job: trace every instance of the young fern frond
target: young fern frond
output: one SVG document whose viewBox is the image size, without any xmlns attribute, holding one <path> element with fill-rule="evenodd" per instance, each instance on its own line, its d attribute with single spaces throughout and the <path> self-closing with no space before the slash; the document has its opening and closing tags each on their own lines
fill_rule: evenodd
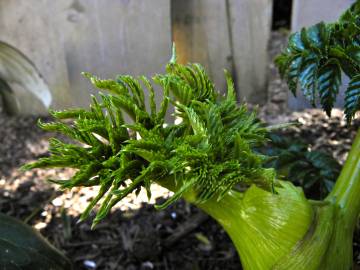
<svg viewBox="0 0 360 270">
<path fill-rule="evenodd" d="M 280 74 L 286 79 L 290 90 L 295 96 L 298 84 L 307 99 L 314 106 L 318 100 L 325 111 L 329 116 L 336 100 L 341 83 L 341 77 L 342 71 L 351 80 L 345 93 L 345 103 L 344 110 L 348 124 L 354 118 L 355 114 L 360 108 L 360 84 L 358 84 L 360 71 L 360 2 L 356 1 L 340 18 L 337 22 L 329 24 L 321 23 L 315 25 L 308 28 L 304 28 L 290 36 L 287 48 L 276 58 L 275 62 L 279 69 Z"/>
<path fill-rule="evenodd" d="M 150 80 L 144 77 L 137 79 L 130 76 L 118 76 L 116 80 L 103 80 L 85 73 L 95 87 L 110 92 L 106 95 L 101 93 L 99 99 L 94 97 L 89 110 L 79 109 L 51 112 L 56 122 L 40 124 L 43 129 L 60 132 L 83 145 L 65 144 L 58 140 L 52 139 L 50 148 L 51 156 L 24 166 L 25 169 L 47 167 L 72 167 L 79 169 L 70 180 L 50 180 L 65 189 L 77 186 L 100 186 L 99 194 L 91 201 L 81 218 L 87 218 L 93 207 L 101 201 L 101 205 L 93 224 L 99 223 L 116 203 L 131 193 L 136 193 L 143 187 L 151 197 L 150 185 L 156 181 L 174 191 L 174 195 L 158 208 L 164 208 L 186 194 L 192 194 L 196 203 L 203 203 L 212 198 L 219 200 L 237 184 L 248 186 L 254 184 L 271 191 L 275 175 L 274 170 L 264 168 L 265 157 L 253 150 L 254 146 L 261 145 L 266 139 L 267 129 L 256 119 L 256 114 L 248 112 L 246 106 L 237 106 L 234 86 L 229 74 L 225 73 L 228 85 L 228 92 L 225 98 L 219 95 L 203 68 L 199 64 L 181 65 L 173 61 L 167 65 L 166 74 L 156 75 L 153 79 L 163 90 L 162 101 L 158 109 L 155 102 L 155 92 Z M 164 123 L 170 102 L 175 105 L 177 117 L 181 119 L 181 124 Z M 142 85 L 149 91 L 150 101 L 148 113 L 145 103 L 145 94 Z M 135 123 L 125 123 L 124 113 L 131 117 Z"/>
</svg>

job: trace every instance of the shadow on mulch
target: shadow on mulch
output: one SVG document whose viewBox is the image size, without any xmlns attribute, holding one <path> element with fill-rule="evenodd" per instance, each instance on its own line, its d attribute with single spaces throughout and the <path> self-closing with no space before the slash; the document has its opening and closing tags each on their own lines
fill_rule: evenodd
<svg viewBox="0 0 360 270">
<path fill-rule="evenodd" d="M 185 269 L 242 269 L 236 252 L 229 238 L 219 225 L 199 210 L 182 201 L 163 211 L 156 211 L 152 205 L 144 204 L 137 210 L 124 211 L 116 210 L 106 217 L 95 229 L 91 231 L 91 219 L 78 224 L 79 216 L 68 215 L 66 210 L 48 212 L 41 207 L 43 203 L 49 201 L 55 193 L 53 189 L 48 190 L 31 193 L 31 201 L 23 201 L 21 196 L 16 195 L 15 199 L 7 201 L 7 197 L 0 193 L 1 212 L 14 216 L 23 220 L 30 218 L 30 225 L 42 224 L 46 225 L 39 231 L 52 243 L 66 254 L 74 264 L 74 269 L 117 269 L 121 270 L 152 269 L 176 270 Z M 25 195 L 29 193 L 31 186 L 22 186 L 13 193 Z M 159 199 L 157 203 L 162 203 L 165 199 Z M 36 212 L 38 207 L 42 211 Z"/>
<path fill-rule="evenodd" d="M 0 156 L 0 177 L 8 177 L 11 172 L 22 165 L 30 159 L 34 158 L 35 159 L 42 157 L 42 153 L 47 153 L 48 144 L 47 139 L 54 135 L 50 133 L 46 134 L 37 126 L 38 116 L 31 116 L 13 117 L 0 113 Z M 33 146 L 36 145 L 38 149 L 34 151 Z M 34 156 L 34 152 L 38 152 L 41 154 Z"/>
<path fill-rule="evenodd" d="M 67 239 L 62 238 L 63 242 L 59 243 L 60 248 L 64 249 L 75 265 L 75 269 L 90 269 L 83 266 L 92 262 L 97 265 L 97 269 L 198 269 L 241 269 L 238 257 L 234 248 L 225 232 L 213 221 L 195 209 L 182 202 L 162 212 L 154 210 L 153 206 L 144 204 L 137 212 L 122 212 L 118 210 L 114 212 L 109 216 L 91 232 L 90 222 L 76 225 L 77 217 L 70 217 L 72 236 Z M 51 235 L 56 231 L 60 231 L 61 221 L 54 219 L 45 230 L 45 235 Z"/>
</svg>

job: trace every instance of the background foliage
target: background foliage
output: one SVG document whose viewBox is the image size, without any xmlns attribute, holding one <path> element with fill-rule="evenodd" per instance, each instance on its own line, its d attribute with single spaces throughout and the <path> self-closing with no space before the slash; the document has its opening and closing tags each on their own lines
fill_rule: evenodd
<svg viewBox="0 0 360 270">
<path fill-rule="evenodd" d="M 296 95 L 296 91 L 299 83 L 301 90 L 314 107 L 318 101 L 329 116 L 336 100 L 342 80 L 342 73 L 350 78 L 350 82 L 345 93 L 345 103 L 344 110 L 348 122 L 350 123 L 355 114 L 360 108 L 360 2 L 356 1 L 351 8 L 344 12 L 337 22 L 326 24 L 322 22 L 308 28 L 303 28 L 302 30 L 291 35 L 287 48 L 284 52 L 277 57 L 276 63 L 282 76 L 286 79 L 289 87 L 293 94 Z"/>
</svg>

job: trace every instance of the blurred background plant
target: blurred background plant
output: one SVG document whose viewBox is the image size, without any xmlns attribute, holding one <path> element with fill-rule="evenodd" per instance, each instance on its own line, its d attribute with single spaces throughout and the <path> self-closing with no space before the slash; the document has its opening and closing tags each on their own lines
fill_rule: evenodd
<svg viewBox="0 0 360 270">
<path fill-rule="evenodd" d="M 266 164 L 270 167 L 276 168 L 280 178 L 292 181 L 295 185 L 303 187 L 304 191 L 308 198 L 317 199 L 323 199 L 332 189 L 336 180 L 339 175 L 341 167 L 340 163 L 329 153 L 318 150 L 311 150 L 310 145 L 302 140 L 296 139 L 288 135 L 276 133 L 271 133 L 269 137 L 270 141 L 261 151 L 263 153 L 274 158 Z"/>
</svg>

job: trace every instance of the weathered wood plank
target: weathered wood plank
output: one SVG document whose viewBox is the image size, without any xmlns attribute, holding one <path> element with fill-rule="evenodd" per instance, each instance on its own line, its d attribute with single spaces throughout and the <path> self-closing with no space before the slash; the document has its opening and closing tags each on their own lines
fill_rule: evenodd
<svg viewBox="0 0 360 270">
<path fill-rule="evenodd" d="M 101 77 L 112 78 L 118 74 L 145 75 L 153 75 L 163 70 L 171 55 L 171 34 L 170 11 L 170 0 L 157 0 L 153 1 L 141 0 L 113 0 L 109 1 L 93 0 L 78 0 L 72 1 L 68 0 L 58 2 L 69 2 L 61 6 L 58 10 L 66 9 L 59 20 L 66 30 L 64 46 L 71 87 L 77 90 L 75 97 L 78 104 L 86 105 L 89 99 L 84 99 L 84 91 L 91 86 L 80 76 L 80 72 L 85 71 L 95 74 Z M 90 96 L 85 92 L 86 97 Z"/>
<path fill-rule="evenodd" d="M 126 73 L 136 75 L 141 74 L 152 75 L 163 70 L 165 64 L 170 56 L 171 39 L 170 0 L 110 0 L 106 1 L 94 0 L 64 0 L 60 1 L 44 0 L 2 0 L 0 4 L 0 41 L 8 43 L 22 52 L 32 61 L 49 86 L 53 96 L 52 108 L 62 108 L 70 106 L 87 106 L 91 87 L 87 81 L 79 74 L 83 71 L 87 71 L 103 77 L 113 77 L 117 74 Z"/>
<path fill-rule="evenodd" d="M 172 0 L 173 37 L 177 45 L 181 62 L 198 62 L 204 65 L 214 80 L 217 87 L 221 90 L 225 90 L 225 81 L 222 69 L 228 69 L 233 74 L 238 92 L 239 99 L 257 103 L 266 102 L 266 81 L 267 47 L 270 31 L 270 25 L 272 5 L 272 0 L 244 0 L 238 1 L 228 0 L 224 1 L 212 0 Z"/>
<path fill-rule="evenodd" d="M 228 8 L 230 16 L 231 40 L 236 78 L 236 83 L 239 99 L 254 103 L 261 104 L 265 102 L 267 97 L 267 51 L 271 28 L 272 8 L 272 0 L 229 0 L 228 4 Z"/>
<path fill-rule="evenodd" d="M 230 44 L 227 20 L 226 1 L 210 0 L 173 0 L 171 8 L 172 14 L 173 39 L 176 44 L 179 62 L 184 64 L 190 62 L 196 62 L 204 65 L 211 78 L 213 79 L 218 89 L 223 92 L 225 91 L 226 82 L 223 70 L 225 69 L 232 70 Z"/>
<path fill-rule="evenodd" d="M 56 26 L 53 19 L 56 14 L 49 8 L 48 1 L 38 1 L 4 0 L 0 2 L 0 41 L 8 44 L 15 48 L 31 61 L 44 79 L 49 88 L 51 88 L 53 105 L 56 108 L 68 100 L 67 105 L 72 105 L 68 90 L 69 86 L 68 75 L 66 67 L 63 45 L 59 39 L 61 28 Z M 39 107 L 39 102 L 31 94 L 20 88 L 16 85 L 14 90 L 18 96 L 18 100 L 20 109 L 20 113 L 46 113 L 45 107 Z M 1 65 L 7 65 L 3 61 Z M 9 78 L 2 78 L 8 81 Z M 21 77 L 22 73 L 17 75 Z"/>
<path fill-rule="evenodd" d="M 349 7 L 355 1 L 353 0 L 294 0 L 293 4 L 292 19 L 292 25 L 291 27 L 293 32 L 297 31 L 304 27 L 310 26 L 317 23 L 321 21 L 330 22 L 337 20 L 340 14 Z M 296 110 L 300 110 L 306 108 L 310 108 L 311 106 L 309 102 L 305 98 L 299 90 L 296 98 L 292 95 L 288 95 L 288 105 L 290 109 Z M 342 107 L 344 103 L 344 96 L 345 90 L 349 80 L 344 75 L 343 80 L 343 85 L 341 88 L 334 107 Z"/>
</svg>

